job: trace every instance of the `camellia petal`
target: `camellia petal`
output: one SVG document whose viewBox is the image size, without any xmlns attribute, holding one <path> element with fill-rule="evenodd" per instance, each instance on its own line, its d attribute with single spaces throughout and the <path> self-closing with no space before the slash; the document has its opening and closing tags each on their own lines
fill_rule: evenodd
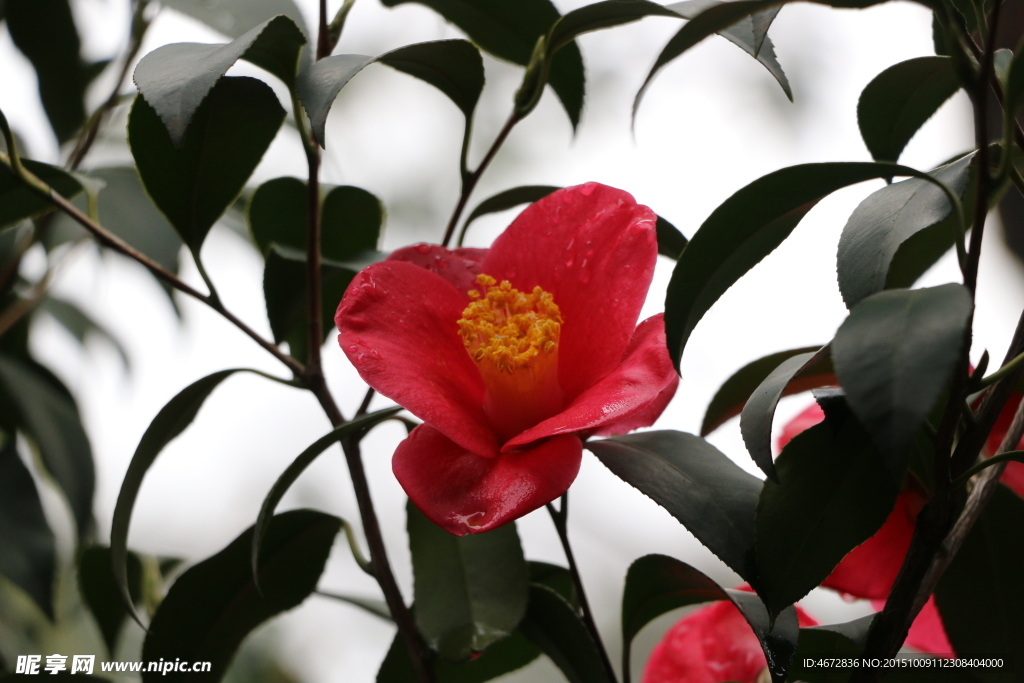
<svg viewBox="0 0 1024 683">
<path fill-rule="evenodd" d="M 476 278 L 481 273 L 481 264 L 488 250 L 476 248 L 459 248 L 450 250 L 438 245 L 418 244 L 393 251 L 387 260 L 408 262 L 433 272 L 447 281 L 459 292 L 464 294 L 477 287 Z"/>
<path fill-rule="evenodd" d="M 484 458 L 468 451 L 428 424 L 419 425 L 397 448 L 392 463 L 394 474 L 413 502 L 432 521 L 453 534 L 479 533 L 501 526 L 550 502 L 566 491 L 578 473 L 582 456 L 582 442 L 575 435 L 557 436 L 526 450 L 503 454 L 496 458 Z"/>
<path fill-rule="evenodd" d="M 479 374 L 458 336 L 456 323 L 468 299 L 439 276 L 411 263 L 386 261 L 371 266 L 358 274 L 348 288 L 336 314 L 340 345 L 363 379 L 383 395 L 394 400 L 418 417 L 431 424 L 460 446 L 479 455 L 496 455 L 500 443 L 482 413 L 484 386 Z"/>
<path fill-rule="evenodd" d="M 763 650 L 747 622 L 732 602 L 723 600 L 699 609 L 685 616 L 671 628 L 653 650 L 645 668 L 642 683 L 719 683 L 723 681 L 734 681 L 738 683 L 758 683 L 771 680 L 766 676 L 767 664 Z M 816 626 L 818 622 L 797 606 L 797 614 L 800 627 Z"/>
<path fill-rule="evenodd" d="M 1011 424 L 1014 415 L 1022 399 L 1022 395 L 1015 392 L 1008 401 L 993 428 L 985 447 L 985 455 L 989 456 L 996 453 Z M 1009 462 L 1000 480 L 1011 488 L 1018 495 L 1024 497 L 1024 463 Z M 1016 447 L 1016 451 L 1024 449 L 1024 438 L 1023 437 Z"/>
<path fill-rule="evenodd" d="M 565 410 L 514 437 L 503 448 L 503 452 L 551 435 L 590 431 L 617 423 L 633 422 L 633 426 L 647 426 L 657 418 L 674 392 L 678 379 L 667 353 L 663 317 L 660 313 L 638 325 L 632 339 L 618 365 L 611 373 L 579 395 Z"/>
<path fill-rule="evenodd" d="M 568 401 L 616 369 L 630 341 L 654 273 L 657 251 L 654 211 L 636 203 L 629 193 L 593 182 L 555 192 L 525 209 L 491 247 L 481 269 L 498 280 L 508 280 L 517 290 L 530 291 L 535 285 L 552 294 L 564 318 L 559 354 L 559 379 Z"/>
</svg>

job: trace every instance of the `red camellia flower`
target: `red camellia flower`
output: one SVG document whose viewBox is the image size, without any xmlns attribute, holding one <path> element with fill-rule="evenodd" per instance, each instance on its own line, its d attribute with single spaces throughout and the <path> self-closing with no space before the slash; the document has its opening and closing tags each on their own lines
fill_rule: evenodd
<svg viewBox="0 0 1024 683">
<path fill-rule="evenodd" d="M 719 683 L 723 681 L 734 681 L 738 683 L 770 683 L 765 655 L 756 637 L 747 622 L 732 602 L 723 600 L 694 611 L 675 624 L 653 650 L 645 668 L 642 683 Z M 796 610 L 800 627 L 814 626 L 818 623 L 798 606 Z M 748 586 L 739 586 L 746 591 Z"/>
<path fill-rule="evenodd" d="M 655 214 L 623 191 L 592 183 L 557 191 L 526 209 L 489 249 L 449 249 L 427 245 L 409 247 L 362 271 L 349 286 L 335 315 L 341 347 L 366 383 L 425 421 L 397 447 L 392 470 L 410 498 L 431 520 L 454 534 L 482 532 L 503 525 L 551 501 L 565 492 L 579 471 L 584 436 L 620 433 L 653 423 L 669 402 L 679 382 L 667 353 L 662 315 L 636 323 L 653 275 L 656 256 Z"/>
</svg>

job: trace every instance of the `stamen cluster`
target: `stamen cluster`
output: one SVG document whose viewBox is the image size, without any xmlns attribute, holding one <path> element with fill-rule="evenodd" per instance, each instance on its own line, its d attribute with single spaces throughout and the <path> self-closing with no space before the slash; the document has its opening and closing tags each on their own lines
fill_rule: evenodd
<svg viewBox="0 0 1024 683">
<path fill-rule="evenodd" d="M 528 366 L 541 353 L 552 354 L 557 348 L 562 320 L 561 313 L 551 294 L 536 285 L 531 293 L 525 293 L 513 288 L 508 280 L 498 284 L 494 277 L 481 273 L 476 280 L 484 291 L 470 290 L 469 295 L 474 301 L 467 306 L 459 323 L 459 332 L 470 355 L 477 363 L 487 360 L 493 363 L 499 371 L 510 373 Z"/>
</svg>

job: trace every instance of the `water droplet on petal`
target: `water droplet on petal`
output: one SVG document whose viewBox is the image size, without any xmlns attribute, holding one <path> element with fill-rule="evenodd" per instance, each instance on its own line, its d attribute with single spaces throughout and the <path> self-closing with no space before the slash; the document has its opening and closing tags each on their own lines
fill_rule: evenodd
<svg viewBox="0 0 1024 683">
<path fill-rule="evenodd" d="M 589 183 L 580 188 L 580 193 L 585 196 L 590 196 L 593 192 L 595 188 L 595 184 Z"/>
</svg>

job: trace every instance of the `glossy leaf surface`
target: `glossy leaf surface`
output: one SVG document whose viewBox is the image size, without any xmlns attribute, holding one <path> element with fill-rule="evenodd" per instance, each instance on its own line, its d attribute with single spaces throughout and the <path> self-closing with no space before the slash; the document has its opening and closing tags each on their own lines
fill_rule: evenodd
<svg viewBox="0 0 1024 683">
<path fill-rule="evenodd" d="M 454 661 L 463 661 L 509 635 L 518 627 L 527 609 L 528 570 L 514 523 L 488 532 L 457 537 L 439 527 L 425 517 L 413 504 L 408 503 L 408 529 L 413 565 L 417 625 L 427 642 L 445 658 Z"/>
<path fill-rule="evenodd" d="M 182 672 L 145 672 L 142 682 L 169 681 L 220 680 L 242 641 L 250 632 L 269 619 L 300 604 L 315 590 L 341 523 L 336 517 L 309 510 L 295 510 L 275 516 L 267 532 L 260 567 L 262 592 L 256 591 L 249 559 L 252 528 L 244 532 L 221 551 L 187 570 L 174 582 L 153 618 L 142 651 L 142 660 L 182 660 L 211 662 L 211 673 L 198 675 Z"/>
<path fill-rule="evenodd" d="M 378 62 L 422 80 L 440 90 L 460 109 L 467 119 L 471 118 L 484 86 L 484 69 L 482 57 L 474 44 L 464 40 L 441 40 L 407 45 L 377 57 Z"/>
<path fill-rule="evenodd" d="M 309 34 L 301 11 L 292 0 L 219 0 L 215 4 L 205 0 L 163 0 L 162 4 L 193 17 L 228 37 L 238 38 L 253 28 L 277 15 L 284 15 L 291 19 L 305 35 Z"/>
<path fill-rule="evenodd" d="M 142 96 L 136 99 L 129 120 L 129 138 L 133 155 L 146 190 L 193 253 L 198 254 L 209 230 L 236 198 L 274 138 L 284 119 L 284 112 L 270 87 L 253 78 L 233 77 L 220 80 L 194 115 L 194 124 L 184 136 L 180 147 L 176 147 L 151 105 Z"/>
<path fill-rule="evenodd" d="M 778 403 L 797 376 L 802 376 L 803 384 L 810 388 L 837 383 L 826 349 L 819 349 L 786 358 L 757 386 L 742 409 L 740 425 L 744 442 L 753 460 L 769 479 L 778 483 L 778 477 L 774 466 L 771 440 L 774 417 Z"/>
<path fill-rule="evenodd" d="M 961 84 L 951 57 L 925 56 L 901 62 L 884 70 L 866 86 L 860 97 L 857 108 L 858 122 L 862 136 L 873 158 L 879 161 L 896 162 L 909 141 L 937 110 L 944 103 L 960 89 Z"/>
<path fill-rule="evenodd" d="M 529 606 L 520 628 L 523 634 L 546 654 L 556 665 L 570 683 L 612 683 L 600 663 L 600 657 L 597 647 L 575 609 L 552 589 L 534 584 L 529 587 Z"/>
<path fill-rule="evenodd" d="M 904 467 L 915 435 L 947 387 L 964 347 L 966 330 L 974 306 L 967 288 L 957 283 L 919 290 L 887 290 L 861 300 L 840 327 L 832 344 L 833 363 L 851 408 L 877 445 L 891 470 L 896 474 Z"/>
<path fill-rule="evenodd" d="M 733 417 L 740 414 L 745 404 L 756 389 L 782 362 L 796 355 L 816 352 L 821 346 L 811 346 L 774 353 L 751 362 L 739 369 L 722 384 L 708 405 L 701 426 L 700 435 L 705 437 Z M 805 391 L 814 387 L 807 383 L 798 383 L 792 382 L 785 388 L 784 395 Z"/>
<path fill-rule="evenodd" d="M 851 215 L 843 231 L 838 247 L 837 266 L 839 287 L 847 306 L 851 308 L 864 298 L 886 288 L 890 278 L 890 268 L 902 246 L 921 233 L 934 229 L 940 233 L 935 236 L 940 244 L 936 258 L 954 245 L 959 229 L 950 217 L 953 208 L 944 192 L 934 184 L 919 178 L 911 178 L 881 188 L 866 198 Z M 933 176 L 945 184 L 958 196 L 962 196 L 968 184 L 971 163 L 974 157 L 973 153 L 931 172 Z M 900 280 L 914 279 L 924 273 L 920 266 L 915 273 L 899 273 Z M 921 252 L 923 245 L 919 240 L 911 246 L 915 252 Z M 924 261 L 921 266 L 931 265 Z"/>
<path fill-rule="evenodd" d="M 734 464 L 731 460 L 702 438 L 681 432 L 665 430 L 646 432 L 596 441 L 588 441 L 586 445 L 612 472 L 666 509 L 704 545 L 748 582 L 757 583 L 754 553 L 754 512 L 761 489 L 761 482 Z"/>
<path fill-rule="evenodd" d="M 290 86 L 294 82 L 305 37 L 292 20 L 279 15 L 255 27 L 228 44 L 175 43 L 163 46 L 146 55 L 135 69 L 134 80 L 142 96 L 165 126 L 173 147 L 180 149 L 185 143 L 187 133 L 201 105 L 230 67 L 237 61 L 243 58 L 269 71 Z M 207 123 L 199 120 L 197 127 L 203 127 Z"/>
<path fill-rule="evenodd" d="M 893 508 L 903 479 L 896 481 L 875 449 L 868 435 L 848 411 L 840 410 L 837 414 L 798 435 L 788 443 L 775 463 L 781 484 L 766 481 L 758 503 L 756 516 L 758 591 L 770 611 L 776 613 L 796 602 L 821 583 L 848 552 L 874 534 L 881 526 Z"/>
</svg>

